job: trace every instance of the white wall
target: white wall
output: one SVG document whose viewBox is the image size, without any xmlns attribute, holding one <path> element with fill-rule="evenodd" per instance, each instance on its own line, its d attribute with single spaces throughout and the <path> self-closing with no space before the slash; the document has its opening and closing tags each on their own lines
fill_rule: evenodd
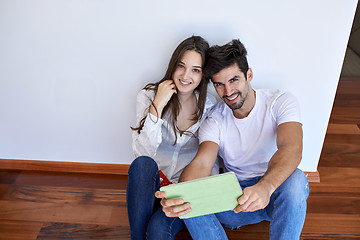
<svg viewBox="0 0 360 240">
<path fill-rule="evenodd" d="M 163 75 L 172 52 L 180 41 L 193 34 L 202 36 L 212 44 L 223 44 L 234 38 L 240 38 L 247 48 L 249 62 L 254 72 L 253 86 L 257 88 L 279 88 L 293 92 L 300 100 L 304 125 L 304 152 L 301 168 L 306 171 L 316 170 L 332 106 L 357 0 L 320 0 L 288 1 L 284 0 L 268 1 L 247 1 L 243 0 L 203 1 L 184 0 L 179 2 L 163 0 L 155 1 L 140 0 L 132 1 L 101 0 L 0 0 L 0 158 L 129 164 L 132 160 L 130 125 L 135 125 L 134 120 L 135 95 L 146 83 L 158 81 Z"/>
</svg>

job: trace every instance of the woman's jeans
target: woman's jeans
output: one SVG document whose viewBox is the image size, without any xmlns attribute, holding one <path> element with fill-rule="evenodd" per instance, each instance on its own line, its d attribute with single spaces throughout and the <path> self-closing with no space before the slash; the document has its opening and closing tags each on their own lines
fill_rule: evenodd
<svg viewBox="0 0 360 240">
<path fill-rule="evenodd" d="M 128 215 L 131 233 L 131 239 L 135 240 L 154 239 L 158 240 L 167 239 L 173 239 L 178 232 L 184 228 L 184 222 L 178 218 L 168 218 L 163 212 L 159 200 L 155 198 L 154 194 L 160 187 L 159 172 L 157 164 L 151 157 L 142 156 L 135 159 L 131 165 L 128 172 L 127 195 L 127 205 Z"/>
<path fill-rule="evenodd" d="M 301 170 L 297 169 L 294 172 L 272 195 L 268 206 L 264 209 L 253 212 L 241 212 L 237 214 L 232 211 L 228 211 L 209 215 L 186 219 L 184 221 L 193 239 L 200 240 L 227 239 L 226 233 L 220 223 L 231 229 L 235 229 L 245 225 L 258 223 L 264 220 L 270 221 L 270 230 L 269 235 L 272 240 L 299 240 L 305 219 L 307 202 L 306 202 L 309 192 L 309 185 L 306 177 Z M 240 181 L 241 188 L 245 188 L 254 185 L 262 178 L 258 177 L 245 181 Z"/>
</svg>

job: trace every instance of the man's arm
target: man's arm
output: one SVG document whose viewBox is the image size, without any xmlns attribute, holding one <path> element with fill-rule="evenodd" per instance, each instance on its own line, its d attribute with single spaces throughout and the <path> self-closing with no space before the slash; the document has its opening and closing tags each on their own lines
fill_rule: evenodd
<svg viewBox="0 0 360 240">
<path fill-rule="evenodd" d="M 200 144 L 198 151 L 195 157 L 189 165 L 185 168 L 180 177 L 180 182 L 182 182 L 200 178 L 209 176 L 216 160 L 217 155 L 218 151 L 218 145 L 215 143 L 210 141 L 206 141 Z M 157 191 L 154 195 L 158 198 L 162 198 L 161 202 L 162 208 L 166 216 L 171 217 L 178 217 L 186 214 L 191 211 L 191 207 L 189 203 L 184 204 L 183 199 L 177 199 L 169 200 L 165 199 L 166 195 L 164 192 Z"/>
<path fill-rule="evenodd" d="M 183 171 L 180 177 L 180 178 L 179 182 L 183 182 L 191 180 L 209 176 L 215 163 L 217 156 L 219 146 L 215 143 L 210 141 L 206 141 L 202 143 L 201 143 L 199 147 L 198 151 L 196 155 L 192 161 Z"/>
<path fill-rule="evenodd" d="M 270 160 L 267 171 L 262 179 L 255 185 L 244 189 L 244 193 L 238 200 L 239 206 L 233 210 L 237 213 L 240 212 L 250 212 L 265 208 L 269 202 L 272 194 L 294 171 L 300 163 L 302 156 L 302 136 L 303 136 L 301 124 L 296 122 L 287 122 L 278 126 L 277 131 L 277 145 L 278 149 Z"/>
</svg>

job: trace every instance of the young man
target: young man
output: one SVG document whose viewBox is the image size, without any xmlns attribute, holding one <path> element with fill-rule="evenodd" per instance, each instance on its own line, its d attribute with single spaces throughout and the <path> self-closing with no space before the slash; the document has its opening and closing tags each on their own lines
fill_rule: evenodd
<svg viewBox="0 0 360 240">
<path fill-rule="evenodd" d="M 239 205 L 232 211 L 186 219 L 185 223 L 190 233 L 194 239 L 227 239 L 225 231 L 220 223 L 229 228 L 234 229 L 244 225 L 257 223 L 265 220 L 270 221 L 270 239 L 283 240 L 299 239 L 306 215 L 306 201 L 308 194 L 308 182 L 303 172 L 297 168 L 301 160 L 302 154 L 302 126 L 300 122 L 300 114 L 298 102 L 293 95 L 277 90 L 253 89 L 250 84 L 253 77 L 252 69 L 248 67 L 246 55 L 247 51 L 241 42 L 236 39 L 223 46 L 214 46 L 209 49 L 207 65 L 205 69 L 206 76 L 211 79 L 218 95 L 224 100 L 216 106 L 200 128 L 199 135 L 200 146 L 197 154 L 193 160 L 185 169 L 180 177 L 180 181 L 187 181 L 198 178 L 209 176 L 218 154 L 224 161 L 225 171 L 231 171 L 235 172 L 244 193 L 238 200 Z M 155 196 L 162 198 L 161 203 L 165 214 L 170 217 L 178 217 L 191 211 L 190 203 L 184 204 L 182 199 L 172 200 L 165 200 L 165 193 L 157 192 Z"/>
</svg>

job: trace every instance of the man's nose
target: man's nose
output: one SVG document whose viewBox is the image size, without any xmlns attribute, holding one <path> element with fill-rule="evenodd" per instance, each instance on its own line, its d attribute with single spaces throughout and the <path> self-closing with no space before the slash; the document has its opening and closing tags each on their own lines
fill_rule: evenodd
<svg viewBox="0 0 360 240">
<path fill-rule="evenodd" d="M 230 96 L 232 93 L 232 91 L 229 86 L 225 85 L 224 87 L 225 91 L 225 95 L 228 96 Z"/>
</svg>

